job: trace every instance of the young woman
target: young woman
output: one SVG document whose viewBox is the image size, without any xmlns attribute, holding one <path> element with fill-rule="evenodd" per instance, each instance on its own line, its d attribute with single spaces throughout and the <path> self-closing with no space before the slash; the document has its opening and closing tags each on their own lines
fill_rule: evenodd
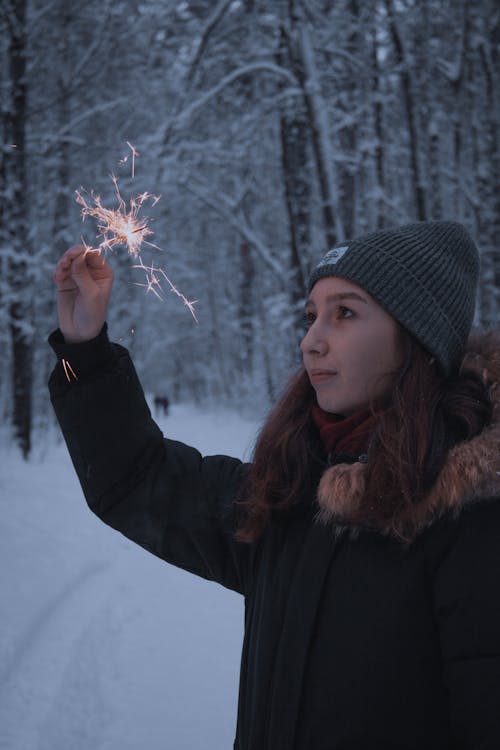
<svg viewBox="0 0 500 750">
<path fill-rule="evenodd" d="M 242 654 L 236 749 L 247 750 L 494 750 L 500 746 L 500 333 L 494 331 L 471 336 L 479 263 L 477 249 L 463 226 L 450 222 L 422 222 L 373 233 L 329 250 L 312 273 L 306 311 L 308 330 L 301 344 L 304 365 L 264 424 L 250 465 L 225 456 L 202 457 L 194 448 L 164 438 L 153 421 L 127 350 L 108 341 L 105 321 L 113 274 L 103 259 L 74 246 L 62 256 L 53 274 L 58 291 L 60 328 L 48 339 L 60 359 L 50 379 L 51 397 L 89 506 L 107 523 L 164 560 L 241 593 L 245 598 L 245 634 Z"/>
</svg>

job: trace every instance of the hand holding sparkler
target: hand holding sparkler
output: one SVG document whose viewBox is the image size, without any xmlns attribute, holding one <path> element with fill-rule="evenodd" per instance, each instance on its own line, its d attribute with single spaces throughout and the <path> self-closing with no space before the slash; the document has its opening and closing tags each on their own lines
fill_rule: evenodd
<svg viewBox="0 0 500 750">
<path fill-rule="evenodd" d="M 82 246 L 73 246 L 62 255 L 55 268 L 52 275 L 58 291 L 58 309 L 59 325 L 66 343 L 80 343 L 91 339 L 98 335 L 105 321 L 113 282 L 113 271 L 99 252 L 89 250 Z"/>
</svg>

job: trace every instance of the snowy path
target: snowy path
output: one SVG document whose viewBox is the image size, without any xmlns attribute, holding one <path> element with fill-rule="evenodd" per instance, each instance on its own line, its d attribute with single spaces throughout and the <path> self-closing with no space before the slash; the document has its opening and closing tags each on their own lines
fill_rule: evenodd
<svg viewBox="0 0 500 750">
<path fill-rule="evenodd" d="M 232 747 L 236 716 L 239 664 L 243 627 L 243 599 L 234 593 L 165 564 L 101 523 L 87 508 L 64 445 L 43 450 L 45 455 L 26 464 L 13 452 L 4 448 L 0 454 L 0 587 L 3 605 L 0 621 L 0 748 L 13 750 L 135 750 L 146 747 L 150 750 L 224 750 Z M 248 457 L 257 426 L 230 412 L 200 413 L 192 407 L 176 406 L 168 419 L 158 422 L 166 435 L 196 445 L 204 454 L 219 453 Z"/>
</svg>

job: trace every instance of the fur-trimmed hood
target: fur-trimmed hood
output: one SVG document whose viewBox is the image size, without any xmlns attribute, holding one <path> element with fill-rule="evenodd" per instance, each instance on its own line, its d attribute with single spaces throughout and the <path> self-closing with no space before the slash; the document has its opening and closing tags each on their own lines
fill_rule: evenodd
<svg viewBox="0 0 500 750">
<path fill-rule="evenodd" d="M 347 529 L 354 538 L 362 528 L 374 528 L 384 535 L 408 542 L 443 515 L 450 511 L 456 518 L 464 507 L 482 500 L 500 500 L 500 329 L 487 332 L 475 332 L 469 338 L 461 369 L 471 370 L 479 375 L 488 388 L 493 407 L 492 422 L 477 436 L 450 449 L 442 469 L 431 490 L 423 500 L 416 505 L 397 511 L 388 519 L 386 514 L 381 513 L 381 521 L 374 520 L 373 508 L 366 508 L 367 523 L 358 521 L 364 516 L 363 510 L 366 464 L 360 463 L 334 465 L 325 471 L 318 486 L 317 502 L 319 506 L 317 517 L 320 522 L 331 524 L 338 535 Z M 414 529 L 412 538 L 408 539 L 408 528 Z"/>
</svg>

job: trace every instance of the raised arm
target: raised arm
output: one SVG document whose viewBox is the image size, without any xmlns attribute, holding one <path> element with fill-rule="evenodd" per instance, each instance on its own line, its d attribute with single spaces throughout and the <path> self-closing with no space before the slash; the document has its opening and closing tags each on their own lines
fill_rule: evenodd
<svg viewBox="0 0 500 750">
<path fill-rule="evenodd" d="M 133 364 L 126 349 L 109 341 L 102 315 L 106 311 L 111 285 L 101 287 L 102 293 L 93 286 L 93 258 L 76 280 L 73 266 L 83 256 L 73 248 L 69 252 L 70 263 L 56 268 L 54 279 L 58 286 L 60 328 L 48 339 L 59 359 L 49 381 L 52 402 L 89 507 L 105 522 L 162 559 L 241 593 L 245 593 L 253 551 L 252 546 L 235 542 L 233 535 L 237 520 L 235 499 L 246 469 L 239 460 L 223 456 L 202 457 L 198 451 L 183 444 L 165 439 L 152 418 Z M 71 285 L 72 298 L 61 298 L 61 284 Z M 106 280 L 112 279 L 103 262 L 96 270 L 106 274 Z M 100 322 L 101 327 L 97 333 L 90 328 Z"/>
</svg>

